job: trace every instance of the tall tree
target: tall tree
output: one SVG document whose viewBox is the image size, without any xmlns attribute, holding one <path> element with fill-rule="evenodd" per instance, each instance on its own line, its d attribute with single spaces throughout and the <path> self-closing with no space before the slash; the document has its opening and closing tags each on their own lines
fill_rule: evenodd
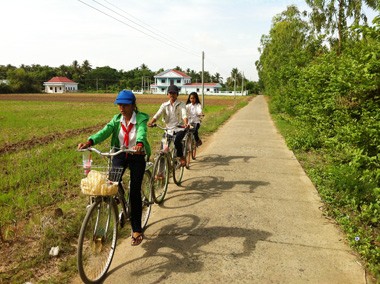
<svg viewBox="0 0 380 284">
<path fill-rule="evenodd" d="M 333 43 L 334 39 L 333 37 L 336 32 L 338 34 L 337 45 L 337 50 L 338 56 L 341 52 L 345 41 L 347 37 L 348 20 L 352 19 L 354 25 L 358 25 L 361 19 L 367 25 L 367 18 L 363 12 L 363 4 L 364 4 L 373 9 L 380 9 L 380 5 L 378 0 L 306 0 L 306 2 L 312 9 L 310 16 L 312 24 L 313 24 L 316 31 L 320 33 L 323 29 L 330 37 L 330 42 Z"/>
<path fill-rule="evenodd" d="M 265 35 L 261 38 L 260 59 L 256 64 L 260 79 L 262 80 L 265 90 L 268 94 L 275 95 L 286 92 L 285 87 L 289 81 L 296 77 L 301 67 L 306 65 L 312 58 L 314 54 L 310 54 L 309 48 L 314 42 L 307 22 L 302 19 L 304 14 L 300 12 L 296 6 L 291 5 L 283 12 L 274 17 L 272 27 L 269 35 Z"/>
<path fill-rule="evenodd" d="M 83 75 L 87 75 L 92 69 L 92 67 L 89 61 L 88 60 L 84 60 L 81 66 L 82 72 L 85 74 Z"/>
<path fill-rule="evenodd" d="M 182 68 L 178 66 L 177 65 L 174 69 L 178 70 L 179 71 L 183 72 Z"/>
<path fill-rule="evenodd" d="M 221 77 L 220 73 L 216 72 L 212 77 L 211 75 L 211 79 L 214 83 L 215 82 L 222 84 L 223 82 L 223 77 Z"/>
<path fill-rule="evenodd" d="M 239 72 L 238 68 L 233 68 L 231 71 L 231 76 L 227 78 L 226 83 L 227 88 L 231 90 L 233 90 L 236 85 L 236 87 L 240 85 L 241 85 L 242 80 L 242 76 L 241 72 Z"/>
<path fill-rule="evenodd" d="M 25 69 L 20 67 L 20 68 L 15 69 L 13 70 L 9 70 L 7 76 L 9 80 L 9 84 L 12 90 L 12 92 L 17 93 L 37 93 L 41 92 L 42 87 L 40 83 L 36 78 L 34 78 L 31 72 L 27 72 Z"/>
<path fill-rule="evenodd" d="M 98 67 L 94 69 L 86 76 L 86 80 L 87 86 L 98 91 L 102 90 L 106 92 L 111 91 L 115 91 L 119 89 L 119 87 L 120 73 L 115 69 L 108 66 L 103 66 L 105 67 Z"/>
<path fill-rule="evenodd" d="M 72 68 L 69 66 L 64 65 L 60 65 L 56 70 L 57 75 L 59 76 L 63 76 L 71 79 L 72 77 Z"/>
</svg>

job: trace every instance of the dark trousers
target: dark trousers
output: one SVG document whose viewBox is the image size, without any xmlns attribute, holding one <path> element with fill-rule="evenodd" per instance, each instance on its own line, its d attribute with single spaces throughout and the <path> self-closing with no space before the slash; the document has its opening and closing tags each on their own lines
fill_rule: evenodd
<svg viewBox="0 0 380 284">
<path fill-rule="evenodd" d="M 180 131 L 175 133 L 175 137 L 174 144 L 176 149 L 177 157 L 183 157 L 183 148 L 182 141 L 186 133 L 185 131 Z"/>
<path fill-rule="evenodd" d="M 112 163 L 113 167 L 124 167 L 124 172 L 128 166 L 130 173 L 130 192 L 131 218 L 131 224 L 133 232 L 142 232 L 141 224 L 142 212 L 142 208 L 141 187 L 146 165 L 145 156 L 143 155 L 134 155 L 122 153 L 113 158 Z M 124 185 L 125 187 L 128 185 Z"/>
<path fill-rule="evenodd" d="M 196 142 L 200 141 L 199 135 L 198 131 L 200 127 L 200 123 L 195 123 L 194 128 L 195 128 L 194 131 L 194 137 Z"/>
</svg>

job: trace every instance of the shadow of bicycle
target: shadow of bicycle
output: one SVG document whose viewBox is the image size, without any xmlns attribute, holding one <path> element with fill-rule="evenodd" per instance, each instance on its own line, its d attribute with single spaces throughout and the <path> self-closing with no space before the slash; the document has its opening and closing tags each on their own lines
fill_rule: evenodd
<svg viewBox="0 0 380 284">
<path fill-rule="evenodd" d="M 249 163 L 251 159 L 257 158 L 254 156 L 224 155 L 214 154 L 212 155 L 201 155 L 197 157 L 197 159 L 192 161 L 190 165 L 190 169 L 198 169 L 196 170 L 202 169 L 204 170 L 212 168 L 219 166 L 228 166 L 238 162 Z"/>
<path fill-rule="evenodd" d="M 237 192 L 249 194 L 253 193 L 257 188 L 270 185 L 270 183 L 265 181 L 249 180 L 242 180 L 226 181 L 225 177 L 217 176 L 203 176 L 201 177 L 195 177 L 185 180 L 182 187 L 171 188 L 164 202 L 159 206 L 163 208 L 172 208 L 170 209 L 189 207 L 201 202 L 210 198 L 217 198 L 222 195 L 224 191 Z M 174 198 L 176 202 L 169 202 Z"/>
<path fill-rule="evenodd" d="M 250 256 L 255 250 L 256 244 L 260 241 L 264 241 L 272 235 L 269 232 L 241 227 L 207 226 L 208 221 L 191 214 L 187 214 L 166 218 L 150 224 L 150 239 L 146 238 L 141 246 L 146 251 L 142 256 L 124 263 L 113 269 L 109 274 L 115 273 L 123 268 L 133 264 L 133 271 L 129 272 L 133 277 L 137 277 L 141 283 L 158 283 L 165 280 L 173 273 L 190 273 L 199 272 L 209 265 L 214 265 L 215 261 L 226 263 L 233 260 L 243 259 Z"/>
</svg>

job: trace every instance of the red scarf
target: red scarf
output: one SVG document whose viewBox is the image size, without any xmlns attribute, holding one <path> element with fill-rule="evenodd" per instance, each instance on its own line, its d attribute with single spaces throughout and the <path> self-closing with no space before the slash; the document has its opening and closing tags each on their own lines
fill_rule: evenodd
<svg viewBox="0 0 380 284">
<path fill-rule="evenodd" d="M 133 127 L 135 125 L 131 123 L 128 124 L 127 129 L 122 122 L 121 124 L 122 129 L 124 132 L 124 144 L 126 148 L 128 148 L 129 140 L 129 133 Z"/>
</svg>

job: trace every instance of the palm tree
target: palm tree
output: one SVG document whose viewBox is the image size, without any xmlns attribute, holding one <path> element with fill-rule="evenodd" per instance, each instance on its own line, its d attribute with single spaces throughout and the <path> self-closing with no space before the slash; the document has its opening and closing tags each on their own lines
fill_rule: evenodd
<svg viewBox="0 0 380 284">
<path fill-rule="evenodd" d="M 214 78 L 215 82 L 222 84 L 223 82 L 223 77 L 221 77 L 221 75 L 217 72 L 213 75 L 213 80 Z"/>
<path fill-rule="evenodd" d="M 149 69 L 148 66 L 143 63 L 140 67 L 141 70 L 145 70 Z"/>
<path fill-rule="evenodd" d="M 91 71 L 92 69 L 92 67 L 88 60 L 84 60 L 81 67 L 82 70 L 85 75 Z"/>
<path fill-rule="evenodd" d="M 79 64 L 77 60 L 74 60 L 72 64 L 72 68 L 75 70 L 81 69 L 80 68 Z"/>
</svg>

